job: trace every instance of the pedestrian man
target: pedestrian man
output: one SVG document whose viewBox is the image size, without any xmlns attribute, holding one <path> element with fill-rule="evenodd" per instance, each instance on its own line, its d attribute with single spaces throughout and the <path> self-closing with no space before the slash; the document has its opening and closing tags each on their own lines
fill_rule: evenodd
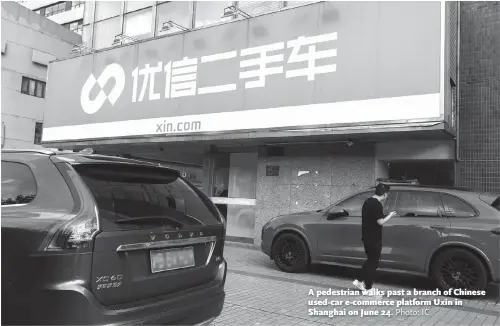
<svg viewBox="0 0 500 326">
<path fill-rule="evenodd" d="M 378 267 L 382 249 L 382 226 L 394 216 L 397 212 L 391 212 L 388 216 L 384 216 L 383 205 L 387 198 L 390 187 L 381 183 L 376 186 L 375 195 L 367 199 L 362 206 L 362 239 L 367 258 L 361 270 L 360 279 L 356 279 L 353 283 L 356 287 L 363 291 L 368 295 L 377 296 L 377 290 L 372 288 L 374 275 Z"/>
</svg>

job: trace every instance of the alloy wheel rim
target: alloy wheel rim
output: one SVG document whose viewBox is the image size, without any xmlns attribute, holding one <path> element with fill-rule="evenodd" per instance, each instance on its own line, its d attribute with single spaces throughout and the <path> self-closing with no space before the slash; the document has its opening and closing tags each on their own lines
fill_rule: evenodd
<svg viewBox="0 0 500 326">
<path fill-rule="evenodd" d="M 465 259 L 454 257 L 449 257 L 442 265 L 440 269 L 440 275 L 443 282 L 448 289 L 453 288 L 472 290 L 476 288 L 477 284 L 479 281 L 479 276 L 477 270 L 470 262 Z"/>
<path fill-rule="evenodd" d="M 280 248 L 277 254 L 278 260 L 281 265 L 288 267 L 293 267 L 297 266 L 300 260 L 301 256 L 300 248 L 295 241 L 285 240 L 283 244 Z"/>
</svg>

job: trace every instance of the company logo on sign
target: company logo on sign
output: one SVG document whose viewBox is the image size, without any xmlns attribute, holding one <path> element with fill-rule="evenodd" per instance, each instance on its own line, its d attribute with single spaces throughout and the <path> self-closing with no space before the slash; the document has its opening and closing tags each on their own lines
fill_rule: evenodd
<svg viewBox="0 0 500 326">
<path fill-rule="evenodd" d="M 185 57 L 178 61 L 158 62 L 154 65 L 146 64 L 143 68 L 137 67 L 131 72 L 132 82 L 131 102 L 135 103 L 147 100 L 152 101 L 156 100 L 217 93 L 229 92 L 237 90 L 237 84 L 234 82 L 221 85 L 213 85 L 201 87 L 197 84 L 198 64 L 206 65 L 217 61 L 243 58 L 239 63 L 239 79 L 245 81 L 243 86 L 247 89 L 266 87 L 266 77 L 283 74 L 286 79 L 293 78 L 304 78 L 308 81 L 314 81 L 317 75 L 335 72 L 338 66 L 334 63 L 324 61 L 334 59 L 337 55 L 337 48 L 329 48 L 330 43 L 337 40 L 339 34 L 335 32 L 308 37 L 302 36 L 292 40 L 229 52 L 220 53 L 194 58 Z M 115 63 L 106 67 L 101 76 L 97 79 L 91 74 L 82 90 L 81 103 L 83 110 L 90 115 L 97 112 L 108 99 L 112 105 L 117 101 L 123 91 L 125 83 L 125 74 L 122 67 Z M 102 89 L 110 78 L 115 78 L 117 84 L 107 96 Z M 90 100 L 90 91 L 97 82 L 102 87 L 99 94 L 94 100 Z M 161 75 L 165 80 L 165 87 L 160 90 L 155 87 L 155 82 Z M 286 48 L 292 49 L 287 59 L 283 53 Z M 321 44 L 327 48 L 320 50 L 316 47 Z"/>
<path fill-rule="evenodd" d="M 95 114 L 103 105 L 107 99 L 113 106 L 124 91 L 126 77 L 123 69 L 118 63 L 114 63 L 107 66 L 98 78 L 96 79 L 94 75 L 90 74 L 81 91 L 81 106 L 84 112 L 88 114 Z M 107 95 L 103 89 L 111 78 L 115 79 L 115 84 L 112 90 Z M 96 98 L 92 100 L 90 98 L 90 93 L 96 83 L 101 87 L 100 91 Z"/>
</svg>

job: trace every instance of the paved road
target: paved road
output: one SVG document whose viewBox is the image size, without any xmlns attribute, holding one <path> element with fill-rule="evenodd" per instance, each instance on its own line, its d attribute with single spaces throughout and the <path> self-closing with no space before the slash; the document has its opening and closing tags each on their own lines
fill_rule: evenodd
<svg viewBox="0 0 500 326">
<path fill-rule="evenodd" d="M 405 306 L 397 315 L 395 306 L 378 307 L 368 306 L 348 307 L 343 304 L 335 307 L 309 306 L 309 300 L 336 300 L 349 301 L 366 300 L 366 297 L 352 295 L 336 296 L 322 296 L 318 299 L 307 295 L 311 291 L 331 289 L 335 291 L 354 289 L 351 283 L 354 269 L 324 266 L 314 267 L 310 272 L 302 274 L 290 274 L 279 271 L 272 261 L 259 251 L 228 245 L 225 249 L 225 254 L 228 264 L 225 307 L 220 317 L 211 324 L 215 326 L 252 325 L 426 325 L 500 325 L 499 288 L 494 286 L 488 288 L 486 297 L 472 300 L 462 300 L 462 306 Z M 376 286 L 383 291 L 396 290 L 434 290 L 433 286 L 427 279 L 411 276 L 403 276 L 391 274 L 380 274 L 376 280 Z M 384 298 L 382 301 L 415 299 L 419 300 L 448 299 L 441 296 L 409 296 L 396 295 L 391 299 Z M 349 316 L 349 313 L 360 313 L 361 308 L 381 314 L 385 311 L 385 316 Z M 320 311 L 337 311 L 335 316 L 308 315 L 308 310 L 314 308 Z M 410 314 L 421 314 L 414 317 Z M 340 314 L 345 311 L 345 316 Z"/>
</svg>

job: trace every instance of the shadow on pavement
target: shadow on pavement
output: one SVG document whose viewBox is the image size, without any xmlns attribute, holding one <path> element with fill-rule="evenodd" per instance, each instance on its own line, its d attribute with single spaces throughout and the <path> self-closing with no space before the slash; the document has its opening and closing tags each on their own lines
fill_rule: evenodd
<svg viewBox="0 0 500 326">
<path fill-rule="evenodd" d="M 375 280 L 376 283 L 399 288 L 415 288 L 423 290 L 434 290 L 436 287 L 434 283 L 428 278 L 421 276 L 417 276 L 405 274 L 392 273 L 383 271 L 378 271 Z M 312 265 L 308 272 L 314 274 L 340 278 L 348 280 L 353 280 L 358 275 L 359 269 L 346 267 L 325 265 Z M 491 301 L 500 301 L 500 285 L 490 283 L 486 290 L 486 296 L 480 299 Z"/>
<path fill-rule="evenodd" d="M 433 290 L 436 288 L 434 284 L 429 278 L 405 274 L 392 273 L 383 271 L 378 271 L 374 282 L 392 287 L 410 289 L 415 288 L 423 290 Z M 306 275 L 311 274 L 329 277 L 334 277 L 349 281 L 354 279 L 358 274 L 359 269 L 339 266 L 325 265 L 311 265 Z M 273 270 L 283 274 L 284 278 L 288 273 L 281 272 L 274 262 L 265 255 L 256 251 L 255 254 L 248 257 L 246 262 L 255 267 Z M 478 300 L 484 300 L 496 302 L 500 301 L 500 285 L 490 283 L 486 291 L 486 296 Z"/>
</svg>

